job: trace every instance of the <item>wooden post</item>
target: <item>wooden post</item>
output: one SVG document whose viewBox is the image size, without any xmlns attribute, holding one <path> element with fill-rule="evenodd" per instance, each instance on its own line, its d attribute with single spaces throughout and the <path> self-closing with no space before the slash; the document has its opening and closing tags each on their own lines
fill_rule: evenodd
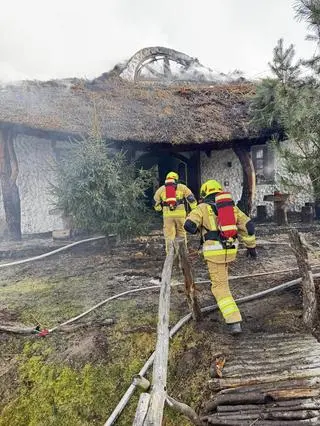
<svg viewBox="0 0 320 426">
<path fill-rule="evenodd" d="M 281 226 L 282 225 L 288 225 L 287 210 L 286 200 L 280 200 L 274 200 L 274 219 L 277 225 Z"/>
<path fill-rule="evenodd" d="M 155 358 L 153 368 L 153 381 L 148 412 L 145 420 L 143 424 L 145 426 L 162 426 L 163 411 L 167 395 L 166 392 L 167 370 L 169 346 L 169 325 L 171 277 L 174 255 L 174 247 L 173 242 L 170 242 L 168 254 L 166 258 L 162 273 L 160 294 L 159 299 L 158 324 L 157 331 L 157 341 L 155 353 Z"/>
<path fill-rule="evenodd" d="M 304 206 L 303 206 L 301 210 L 301 219 L 303 223 L 307 223 L 309 224 L 313 223 L 314 219 L 314 210 L 312 206 L 308 205 Z"/>
<path fill-rule="evenodd" d="M 148 393 L 141 393 L 138 403 L 138 406 L 136 411 L 134 420 L 132 426 L 139 426 L 143 425 L 148 409 L 150 400 L 150 394 Z"/>
<path fill-rule="evenodd" d="M 184 276 L 186 297 L 187 297 L 187 302 L 193 318 L 196 321 L 201 321 L 202 317 L 201 311 L 195 292 L 195 287 L 192 270 L 190 264 L 188 260 L 187 255 L 185 240 L 181 238 L 177 238 L 175 244 L 177 253 L 178 253 L 182 270 Z"/>
<path fill-rule="evenodd" d="M 313 326 L 316 320 L 318 315 L 317 298 L 315 286 L 310 265 L 308 261 L 308 253 L 307 248 L 302 239 L 300 235 L 296 229 L 291 229 L 289 232 L 289 239 L 291 247 L 295 255 L 300 273 L 302 278 L 303 294 L 303 316 L 304 322 L 309 328 L 313 328 Z"/>
<path fill-rule="evenodd" d="M 9 131 L 0 129 L 0 175 L 2 196 L 9 236 L 8 234 L 9 240 L 21 240 L 21 212 L 19 191 L 16 182 L 18 174 L 18 164 L 14 148 L 14 143 L 12 134 Z"/>
<path fill-rule="evenodd" d="M 241 198 L 238 205 L 241 210 L 248 215 L 250 215 L 252 210 L 256 189 L 256 176 L 251 154 L 248 148 L 235 144 L 233 149 L 239 160 L 242 166 L 243 172 L 243 186 Z"/>
<path fill-rule="evenodd" d="M 264 205 L 258 205 L 257 208 L 257 221 L 261 222 L 265 222 L 267 219 L 267 207 Z"/>
</svg>

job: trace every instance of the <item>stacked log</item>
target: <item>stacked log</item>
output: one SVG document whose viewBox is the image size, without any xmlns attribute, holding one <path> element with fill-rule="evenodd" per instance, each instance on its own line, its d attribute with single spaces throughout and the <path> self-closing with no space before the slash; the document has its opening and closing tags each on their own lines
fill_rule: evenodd
<svg viewBox="0 0 320 426">
<path fill-rule="evenodd" d="M 213 399 L 205 405 L 205 416 L 201 419 L 211 425 L 238 425 L 272 426 L 320 425 L 320 345 L 315 338 L 309 335 L 299 334 L 280 334 L 266 335 L 258 334 L 237 343 L 232 352 L 227 359 L 222 378 L 213 378 L 209 383 L 211 389 L 218 392 Z"/>
</svg>

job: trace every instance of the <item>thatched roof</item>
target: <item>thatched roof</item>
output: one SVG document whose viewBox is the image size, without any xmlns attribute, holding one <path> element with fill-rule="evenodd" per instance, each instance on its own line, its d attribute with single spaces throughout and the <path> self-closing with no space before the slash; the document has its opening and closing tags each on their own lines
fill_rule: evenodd
<svg viewBox="0 0 320 426">
<path fill-rule="evenodd" d="M 125 81 L 111 74 L 90 82 L 79 79 L 43 82 L 25 82 L 0 88 L 0 126 L 14 126 L 17 131 L 28 133 L 39 132 L 43 134 L 53 132 L 58 136 L 87 134 L 97 121 L 105 138 L 112 140 L 126 142 L 130 141 L 181 144 L 237 141 L 260 136 L 248 125 L 248 99 L 255 87 L 250 83 L 237 83 L 208 85 L 182 82 L 165 86 L 158 83 L 137 84 Z"/>
</svg>

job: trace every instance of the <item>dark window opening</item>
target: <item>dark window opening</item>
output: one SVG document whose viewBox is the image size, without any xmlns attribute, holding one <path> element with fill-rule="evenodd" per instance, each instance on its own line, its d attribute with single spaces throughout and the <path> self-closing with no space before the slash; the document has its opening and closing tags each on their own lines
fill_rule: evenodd
<svg viewBox="0 0 320 426">
<path fill-rule="evenodd" d="M 256 180 L 257 184 L 273 184 L 275 175 L 274 166 L 274 153 L 272 149 L 266 145 L 261 146 L 252 146 L 251 150 L 252 154 L 252 159 L 255 170 L 256 176 Z"/>
</svg>

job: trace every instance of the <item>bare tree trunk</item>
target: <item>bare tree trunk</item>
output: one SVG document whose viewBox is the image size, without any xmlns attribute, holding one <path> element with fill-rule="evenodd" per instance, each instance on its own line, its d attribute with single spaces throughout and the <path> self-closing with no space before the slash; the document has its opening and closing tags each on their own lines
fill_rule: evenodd
<svg viewBox="0 0 320 426">
<path fill-rule="evenodd" d="M 244 147 L 239 145 L 234 145 L 233 149 L 239 160 L 242 166 L 243 174 L 243 186 L 241 198 L 238 204 L 239 208 L 248 215 L 250 215 L 252 211 L 254 196 L 255 198 L 256 186 L 256 177 L 251 155 L 249 148 Z"/>
<path fill-rule="evenodd" d="M 306 246 L 304 245 L 300 235 L 297 230 L 291 229 L 289 232 L 289 236 L 290 244 L 295 255 L 299 269 L 302 278 L 303 292 L 303 315 L 304 323 L 311 329 L 312 329 L 317 319 L 318 314 L 317 299 L 315 285 L 312 274 L 311 267 L 308 261 L 308 254 Z"/>
<path fill-rule="evenodd" d="M 9 131 L 0 130 L 0 175 L 3 204 L 9 233 L 8 238 L 11 240 L 21 240 L 21 211 L 19 191 L 16 182 L 18 174 L 18 164 L 14 148 L 14 143 L 12 135 Z"/>
</svg>

